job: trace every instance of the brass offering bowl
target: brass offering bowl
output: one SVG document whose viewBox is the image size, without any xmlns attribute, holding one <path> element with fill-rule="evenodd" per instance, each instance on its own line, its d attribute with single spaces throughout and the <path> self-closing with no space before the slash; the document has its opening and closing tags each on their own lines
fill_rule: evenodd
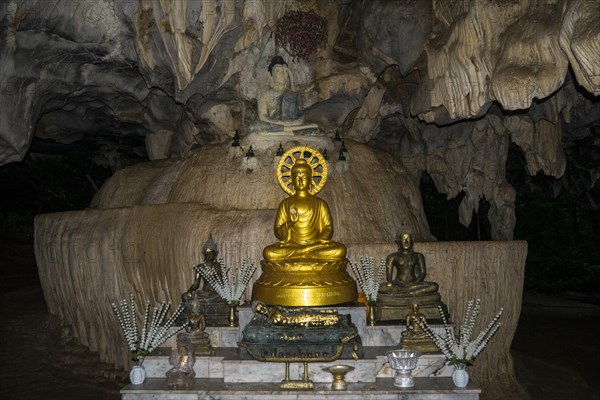
<svg viewBox="0 0 600 400">
<path fill-rule="evenodd" d="M 323 370 L 332 374 L 333 376 L 333 380 L 331 389 L 335 391 L 342 391 L 347 390 L 347 382 L 344 380 L 345 374 L 355 369 L 354 367 L 345 365 L 336 365 L 332 366 L 323 368 Z"/>
</svg>

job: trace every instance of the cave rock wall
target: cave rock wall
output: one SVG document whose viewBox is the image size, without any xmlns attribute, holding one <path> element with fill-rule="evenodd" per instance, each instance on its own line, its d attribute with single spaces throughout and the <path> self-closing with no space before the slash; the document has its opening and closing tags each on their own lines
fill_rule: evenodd
<svg viewBox="0 0 600 400">
<path fill-rule="evenodd" d="M 509 134 L 508 138 L 523 150 L 530 175 L 540 171 L 558 178 L 565 172 L 563 146 L 571 124 L 590 135 L 590 127 L 598 124 L 598 119 L 568 112 L 589 102 L 592 115 L 600 112 L 596 96 L 600 95 L 600 30 L 598 2 L 586 0 L 500 2 L 488 0 L 457 2 L 446 0 L 391 2 L 379 0 L 370 2 L 266 1 L 201 0 L 72 1 L 9 0 L 0 7 L 0 109 L 0 163 L 22 159 L 34 137 L 66 144 L 89 141 L 95 161 L 119 169 L 119 158 L 131 154 L 152 159 L 182 157 L 195 146 L 229 140 L 236 130 L 244 134 L 256 114 L 256 99 L 269 78 L 266 67 L 273 54 L 282 54 L 290 66 L 293 86 L 302 94 L 309 121 L 320 123 L 327 135 L 339 130 L 342 135 L 364 143 L 389 138 L 391 130 L 409 127 L 410 135 L 387 148 L 402 157 L 401 146 L 417 137 L 419 142 L 409 144 L 429 161 L 439 156 L 438 142 L 454 144 L 455 124 L 494 114 Z M 478 170 L 482 161 L 495 173 L 483 173 L 486 180 L 497 179 L 482 186 L 473 172 L 439 178 L 452 184 L 435 183 L 451 197 L 457 194 L 456 187 L 470 188 L 461 210 L 461 222 L 468 223 L 477 197 L 485 197 L 496 211 L 490 216 L 496 239 L 512 238 L 514 211 L 503 174 L 505 155 L 463 161 Z M 301 60 L 275 47 L 273 32 L 277 19 L 292 10 L 313 10 L 328 21 L 327 43 L 309 60 Z M 466 124 L 472 143 L 506 153 L 506 143 L 480 139 L 480 125 Z M 455 167 L 426 169 L 432 162 L 424 162 L 413 173 L 449 174 Z M 565 95 L 565 82 L 575 80 L 576 95 Z M 385 125 L 388 118 L 402 120 L 397 126 Z"/>
</svg>

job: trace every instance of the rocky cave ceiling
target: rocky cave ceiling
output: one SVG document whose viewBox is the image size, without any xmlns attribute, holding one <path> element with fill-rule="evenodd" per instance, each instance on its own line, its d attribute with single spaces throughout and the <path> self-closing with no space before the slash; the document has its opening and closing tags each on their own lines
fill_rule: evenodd
<svg viewBox="0 0 600 400">
<path fill-rule="evenodd" d="M 0 163 L 22 160 L 28 152 L 79 152 L 115 169 L 133 161 L 183 156 L 195 146 L 231 139 L 236 129 L 243 133 L 256 114 L 256 98 L 268 61 L 276 52 L 272 31 L 278 19 L 291 10 L 313 10 L 328 21 L 328 42 L 310 61 L 294 60 L 292 69 L 296 88 L 303 93 L 308 120 L 319 123 L 329 135 L 339 130 L 342 136 L 394 152 L 418 180 L 427 171 L 439 191 L 452 198 L 464 192 L 460 208 L 461 223 L 468 224 L 482 197 L 489 201 L 493 239 L 511 239 L 514 226 L 515 189 L 531 176 L 547 175 L 554 186 L 571 192 L 589 206 L 597 207 L 600 197 L 600 2 L 596 0 L 434 0 L 430 1 L 190 0 L 4 0 L 0 6 Z"/>
</svg>

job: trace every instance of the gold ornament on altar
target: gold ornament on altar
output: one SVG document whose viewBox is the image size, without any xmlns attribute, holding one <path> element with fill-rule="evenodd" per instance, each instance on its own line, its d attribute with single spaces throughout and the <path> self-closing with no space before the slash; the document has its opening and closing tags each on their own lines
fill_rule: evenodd
<svg viewBox="0 0 600 400">
<path fill-rule="evenodd" d="M 310 327 L 333 326 L 340 324 L 340 318 L 337 309 L 289 309 L 277 306 L 270 308 L 260 301 L 255 301 L 252 306 L 257 317 L 265 320 L 272 325 L 296 327 Z"/>
<path fill-rule="evenodd" d="M 350 277 L 346 270 L 347 263 L 345 246 L 332 240 L 333 226 L 328 204 L 322 199 L 315 196 L 325 185 L 328 171 L 326 161 L 320 152 L 308 146 L 298 146 L 289 150 L 282 155 L 276 170 L 277 179 L 282 189 L 290 196 L 280 203 L 275 220 L 274 232 L 278 242 L 265 247 L 261 264 L 263 273 L 254 285 L 252 298 L 271 305 L 296 306 L 318 306 L 339 304 L 356 300 L 357 296 L 356 282 Z"/>
</svg>

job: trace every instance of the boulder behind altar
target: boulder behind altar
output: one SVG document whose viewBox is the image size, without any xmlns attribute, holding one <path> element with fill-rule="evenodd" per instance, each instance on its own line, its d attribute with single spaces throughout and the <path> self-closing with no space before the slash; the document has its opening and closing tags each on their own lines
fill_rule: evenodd
<svg viewBox="0 0 600 400">
<path fill-rule="evenodd" d="M 141 301 L 179 303 L 181 293 L 189 287 L 195 275 L 192 267 L 202 261 L 201 246 L 212 232 L 226 264 L 236 269 L 245 258 L 258 266 L 264 248 L 275 241 L 273 227 L 277 206 L 286 195 L 279 187 L 275 177 L 276 153 L 280 143 L 287 149 L 302 143 L 318 149 L 328 148 L 330 156 L 328 183 L 319 194 L 329 205 L 332 215 L 335 240 L 345 244 L 393 243 L 398 227 L 410 228 L 416 240 L 432 240 L 422 206 L 417 183 L 400 161 L 390 155 L 377 152 L 369 146 L 346 140 L 347 161 L 340 161 L 333 157 L 342 143 L 326 137 L 262 137 L 250 135 L 241 139 L 241 147 L 232 147 L 230 142 L 205 146 L 188 154 L 185 158 L 140 164 L 119 171 L 106 182 L 94 198 L 89 210 L 40 215 L 35 219 L 35 252 L 45 297 L 51 312 L 60 316 L 65 324 L 73 325 L 76 335 L 83 344 L 100 353 L 103 360 L 121 366 L 128 364 L 129 355 L 114 344 L 123 344 L 110 307 L 111 303 L 135 293 Z M 253 146 L 255 157 L 245 157 L 245 150 Z M 375 254 L 369 251 L 352 257 Z"/>
</svg>

